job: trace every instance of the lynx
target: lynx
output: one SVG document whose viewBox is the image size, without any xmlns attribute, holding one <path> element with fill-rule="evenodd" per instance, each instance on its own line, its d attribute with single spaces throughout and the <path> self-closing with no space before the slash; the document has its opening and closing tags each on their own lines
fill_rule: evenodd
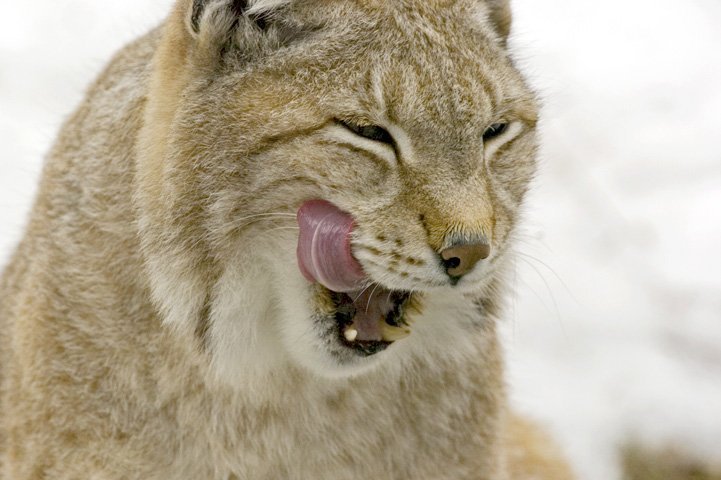
<svg viewBox="0 0 721 480">
<path fill-rule="evenodd" d="M 503 357 L 497 334 L 519 212 L 535 169 L 537 102 L 505 47 L 511 22 L 508 0 L 179 0 L 163 24 L 118 53 L 65 124 L 47 160 L 25 236 L 4 273 L 0 291 L 0 479 L 44 479 L 423 479 L 486 480 L 571 478 L 566 467 L 544 435 L 509 412 L 503 378 Z"/>
</svg>

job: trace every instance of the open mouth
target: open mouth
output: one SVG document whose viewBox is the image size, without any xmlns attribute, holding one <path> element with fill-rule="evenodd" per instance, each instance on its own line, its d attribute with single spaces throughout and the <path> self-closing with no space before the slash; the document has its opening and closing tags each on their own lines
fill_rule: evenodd
<svg viewBox="0 0 721 480">
<path fill-rule="evenodd" d="M 339 341 L 347 347 L 367 356 L 373 355 L 384 350 L 394 342 L 408 337 L 411 333 L 406 314 L 411 304 L 411 294 L 406 292 L 392 291 L 387 290 L 377 285 L 372 285 L 358 292 L 341 293 L 328 290 L 335 307 L 335 319 L 337 324 Z"/>
<path fill-rule="evenodd" d="M 413 296 L 408 292 L 390 290 L 375 283 L 370 283 L 362 267 L 353 256 L 351 245 L 352 232 L 355 226 L 354 218 L 331 203 L 321 200 L 312 200 L 303 204 L 298 212 L 299 234 L 297 254 L 300 271 L 311 282 L 317 285 L 321 296 L 321 303 L 329 308 L 328 314 L 334 316 L 337 338 L 340 344 L 362 355 L 369 356 L 384 350 L 393 343 L 409 336 L 411 332 L 407 315 Z"/>
</svg>

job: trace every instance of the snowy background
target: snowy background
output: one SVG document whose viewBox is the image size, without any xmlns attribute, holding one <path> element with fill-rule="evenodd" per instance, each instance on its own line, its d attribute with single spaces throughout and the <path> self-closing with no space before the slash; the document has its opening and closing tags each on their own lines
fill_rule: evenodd
<svg viewBox="0 0 721 480">
<path fill-rule="evenodd" d="M 510 379 L 515 407 L 543 422 L 561 442 L 582 480 L 618 480 L 617 447 L 634 437 L 654 445 L 676 444 L 705 459 L 721 461 L 721 294 L 721 3 L 716 0 L 514 0 L 516 23 L 512 44 L 518 63 L 544 98 L 542 171 L 528 206 L 527 223 L 520 250 L 515 296 L 504 333 L 510 362 Z M 0 261 L 4 261 L 20 235 L 44 156 L 61 121 L 81 99 L 83 90 L 115 49 L 157 23 L 168 10 L 171 1 L 36 0 L 32 3 L 0 0 L 3 22 L 0 37 Z"/>
</svg>

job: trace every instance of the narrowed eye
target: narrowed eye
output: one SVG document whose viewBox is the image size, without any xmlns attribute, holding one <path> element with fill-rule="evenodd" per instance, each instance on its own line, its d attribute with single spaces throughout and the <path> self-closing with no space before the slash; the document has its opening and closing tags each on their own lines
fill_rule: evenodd
<svg viewBox="0 0 721 480">
<path fill-rule="evenodd" d="M 372 125 L 363 126 L 351 122 L 343 121 L 339 121 L 340 124 L 357 135 L 371 140 L 393 145 L 394 142 L 393 138 L 388 131 L 381 127 Z"/>
<path fill-rule="evenodd" d="M 498 137 L 506 131 L 508 127 L 508 123 L 499 122 L 492 125 L 484 132 L 483 137 L 483 141 L 488 141 Z"/>
</svg>

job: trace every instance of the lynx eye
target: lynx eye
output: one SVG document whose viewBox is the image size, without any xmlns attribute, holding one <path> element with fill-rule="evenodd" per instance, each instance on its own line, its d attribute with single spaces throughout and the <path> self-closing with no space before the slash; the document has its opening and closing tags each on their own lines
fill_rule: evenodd
<svg viewBox="0 0 721 480">
<path fill-rule="evenodd" d="M 508 123 L 501 122 L 493 124 L 487 128 L 483 135 L 483 141 L 489 141 L 500 136 L 507 131 L 508 127 Z"/>
<path fill-rule="evenodd" d="M 392 145 L 394 145 L 394 140 L 390 133 L 382 127 L 373 125 L 359 125 L 352 122 L 343 121 L 339 121 L 340 124 L 357 135 L 371 140 Z"/>
</svg>

